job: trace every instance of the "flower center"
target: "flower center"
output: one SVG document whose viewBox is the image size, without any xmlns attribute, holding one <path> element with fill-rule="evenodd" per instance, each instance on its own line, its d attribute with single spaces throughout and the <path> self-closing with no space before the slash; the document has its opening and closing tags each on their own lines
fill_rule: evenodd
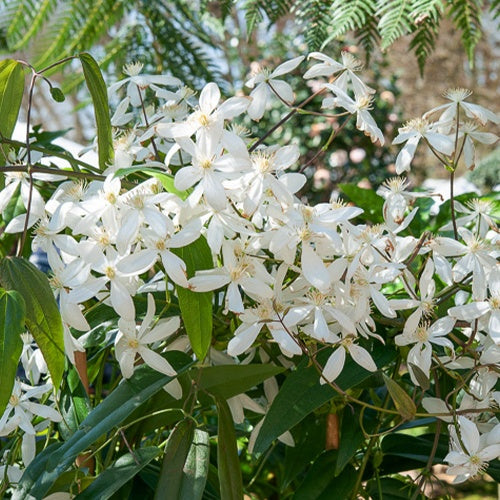
<svg viewBox="0 0 500 500">
<path fill-rule="evenodd" d="M 110 266 L 107 266 L 105 269 L 105 273 L 104 273 L 108 278 L 112 280 L 116 275 L 116 272 L 114 268 Z"/>
<path fill-rule="evenodd" d="M 18 405 L 20 401 L 18 396 L 16 394 L 12 394 L 9 399 L 9 403 L 13 406 L 17 406 Z"/>
<path fill-rule="evenodd" d="M 135 350 L 136 349 L 139 347 L 139 342 L 135 339 L 129 339 L 128 341 L 128 345 L 130 348 Z"/>
</svg>

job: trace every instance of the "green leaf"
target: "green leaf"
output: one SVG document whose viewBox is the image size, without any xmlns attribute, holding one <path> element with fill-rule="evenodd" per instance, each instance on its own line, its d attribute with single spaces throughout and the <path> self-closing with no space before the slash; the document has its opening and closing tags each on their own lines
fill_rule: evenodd
<svg viewBox="0 0 500 500">
<path fill-rule="evenodd" d="M 209 454 L 210 450 L 208 433 L 194 427 L 194 420 L 186 418 L 177 424 L 170 436 L 167 443 L 161 471 L 156 489 L 155 498 L 159 500 L 165 498 L 165 491 L 168 495 L 172 500 L 196 500 L 202 498 L 209 468 Z"/>
<path fill-rule="evenodd" d="M 63 419 L 58 425 L 59 431 L 63 439 L 66 440 L 75 432 L 88 415 L 91 410 L 90 400 L 81 381 L 77 371 L 74 367 L 71 367 L 63 383 L 59 402 L 59 406 Z"/>
<path fill-rule="evenodd" d="M 310 415 L 299 425 L 295 427 L 293 436 L 295 443 L 294 447 L 287 446 L 285 449 L 285 459 L 283 465 L 284 469 L 280 486 L 280 492 L 283 493 L 294 479 L 296 479 L 324 450 L 325 446 L 325 438 L 326 428 L 324 415 L 318 418 L 314 415 Z"/>
<path fill-rule="evenodd" d="M 402 417 L 406 420 L 412 420 L 416 413 L 416 408 L 415 404 L 411 398 L 401 386 L 396 382 L 392 379 L 383 374 L 384 381 L 387 388 L 397 410 Z"/>
<path fill-rule="evenodd" d="M 112 136 L 112 131 L 110 118 L 106 84 L 105 83 L 98 65 L 92 56 L 87 53 L 81 53 L 79 56 L 82 66 L 85 79 L 93 101 L 97 130 L 97 136 L 99 163 L 101 170 L 106 169 L 109 163 L 113 158 L 114 154 Z"/>
<path fill-rule="evenodd" d="M 73 462 L 79 454 L 88 449 L 102 436 L 106 434 L 119 425 L 137 408 L 162 389 L 173 378 L 154 371 L 145 364 L 137 367 L 132 378 L 125 380 L 92 411 L 73 435 L 48 458 L 41 473 L 38 461 L 38 455 L 28 467 L 23 475 L 13 498 L 15 500 L 25 499 L 29 493 L 36 498 L 43 498 L 54 482 Z M 177 351 L 171 351 L 165 355 L 178 374 L 184 372 L 192 364 L 192 360 L 184 354 Z"/>
<path fill-rule="evenodd" d="M 335 477 L 334 472 L 336 466 L 337 452 L 333 450 L 325 452 L 319 456 L 309 470 L 306 476 L 293 497 L 293 500 L 313 500 L 342 499 L 349 498 L 353 492 L 357 477 L 356 471 L 351 465 L 347 466 L 339 476 Z"/>
<path fill-rule="evenodd" d="M 340 189 L 355 205 L 364 210 L 363 218 L 375 223 L 383 223 L 383 214 L 382 210 L 384 202 L 383 198 L 375 193 L 377 192 L 370 189 L 361 188 L 352 184 L 339 184 Z"/>
<path fill-rule="evenodd" d="M 328 384 L 320 385 L 320 377 L 315 367 L 309 365 L 309 359 L 304 359 L 294 372 L 290 373 L 278 393 L 267 413 L 256 441 L 254 449 L 255 453 L 264 452 L 272 442 L 276 438 L 300 422 L 309 414 L 338 394 Z M 335 382 L 344 390 L 354 387 L 373 375 L 358 365 L 351 359 L 347 359 L 343 371 Z M 395 351 L 386 347 L 377 344 L 371 355 L 379 367 L 384 366 L 395 357 Z M 324 351 L 318 357 L 319 363 L 324 363 L 332 351 Z"/>
<path fill-rule="evenodd" d="M 128 453 L 120 457 L 109 467 L 101 472 L 94 482 L 81 493 L 75 497 L 75 500 L 95 500 L 93 499 L 105 500 L 111 497 L 119 488 L 125 484 L 135 476 L 150 462 L 160 454 L 160 449 L 154 445 L 149 447 L 141 448 L 134 451 L 134 454 Z"/>
<path fill-rule="evenodd" d="M 182 319 L 192 347 L 194 352 L 199 360 L 203 360 L 206 356 L 211 344 L 212 336 L 212 310 L 213 292 L 205 292 L 201 293 L 192 291 L 176 285 L 176 289 L 178 296 Z M 201 237 L 186 247 L 171 250 L 185 262 L 187 271 L 188 278 L 193 277 L 196 271 L 213 268 L 213 263 L 211 251 L 204 237 Z"/>
<path fill-rule="evenodd" d="M 24 75 L 23 66 L 15 60 L 10 59 L 6 59 L 0 62 L 0 132 L 3 137 L 10 139 L 12 135 L 18 116 L 24 91 Z"/>
<path fill-rule="evenodd" d="M 51 95 L 53 99 L 57 102 L 63 102 L 65 101 L 65 97 L 64 94 L 60 88 L 55 87 L 51 87 L 50 90 Z"/>
<path fill-rule="evenodd" d="M 10 398 L 15 379 L 20 357 L 22 352 L 23 343 L 20 336 L 24 331 L 26 309 L 23 297 L 16 291 L 7 291 L 0 288 L 0 415 L 2 415 Z"/>
<path fill-rule="evenodd" d="M 164 455 L 158 482 L 155 493 L 155 500 L 160 500 L 165 497 L 167 491 L 169 496 L 173 500 L 179 499 L 182 486 L 183 475 L 183 469 L 193 440 L 194 430 L 194 421 L 190 418 L 185 418 L 177 424 L 171 433 L 167 442 Z"/>
<path fill-rule="evenodd" d="M 284 371 L 284 368 L 268 364 L 249 364 L 247 365 L 226 365 L 197 368 L 191 375 L 196 382 L 198 387 L 211 393 L 221 398 L 227 399 L 247 391 L 262 382 L 268 378 Z"/>
<path fill-rule="evenodd" d="M 155 171 L 152 171 L 151 174 L 155 177 L 160 180 L 164 188 L 167 192 L 175 194 L 184 200 L 188 197 L 190 191 L 181 191 L 175 188 L 174 181 L 174 177 L 171 175 Z"/>
<path fill-rule="evenodd" d="M 20 293 L 24 300 L 26 307 L 26 325 L 41 350 L 51 375 L 54 387 L 58 388 L 61 384 L 65 363 L 65 358 L 62 321 L 58 307 L 48 281 L 47 276 L 26 259 L 14 257 L 5 257 L 0 264 L 0 282 L 6 290 L 15 290 Z"/>
<path fill-rule="evenodd" d="M 217 454 L 218 472 L 220 487 L 221 500 L 243 500 L 243 493 L 242 478 L 238 453 L 236 437 L 234 425 L 231 413 L 225 400 L 220 398 L 216 398 L 216 402 L 218 415 L 218 439 Z"/>
<path fill-rule="evenodd" d="M 210 454 L 209 436 L 207 432 L 200 429 L 195 429 L 193 441 L 191 445 L 183 471 L 184 477 L 179 498 L 183 500 L 201 500 L 203 496 L 209 468 Z"/>
</svg>

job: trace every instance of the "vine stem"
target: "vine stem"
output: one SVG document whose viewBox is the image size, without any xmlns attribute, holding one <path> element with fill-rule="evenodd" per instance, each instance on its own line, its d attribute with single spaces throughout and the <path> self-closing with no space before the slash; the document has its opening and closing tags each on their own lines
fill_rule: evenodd
<svg viewBox="0 0 500 500">
<path fill-rule="evenodd" d="M 260 145 L 276 130 L 285 123 L 295 114 L 306 105 L 310 102 L 318 95 L 324 92 L 325 88 L 322 88 L 312 94 L 297 106 L 292 108 L 287 114 L 272 127 L 260 138 L 249 148 L 249 152 L 252 152 Z"/>
</svg>

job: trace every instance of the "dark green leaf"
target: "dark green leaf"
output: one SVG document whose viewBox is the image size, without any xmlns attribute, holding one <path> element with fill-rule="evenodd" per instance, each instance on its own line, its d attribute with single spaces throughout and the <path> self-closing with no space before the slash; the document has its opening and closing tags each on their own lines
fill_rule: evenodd
<svg viewBox="0 0 500 500">
<path fill-rule="evenodd" d="M 327 451 L 318 457 L 309 470 L 304 480 L 297 490 L 293 498 L 295 500 L 333 500 L 349 498 L 353 492 L 357 477 L 355 469 L 349 464 L 339 476 L 335 476 L 334 472 L 336 465 L 337 451 Z"/>
<path fill-rule="evenodd" d="M 284 368 L 268 364 L 249 364 L 247 365 L 227 365 L 196 368 L 191 375 L 201 389 L 205 390 L 221 398 L 227 399 L 242 393 L 248 390 L 262 382 L 268 378 L 284 371 Z"/>
<path fill-rule="evenodd" d="M 155 446 L 151 446 L 134 450 L 134 454 L 128 453 L 120 457 L 109 467 L 100 473 L 96 480 L 81 493 L 75 497 L 75 500 L 107 500 L 122 486 L 130 480 L 152 460 L 160 454 L 160 449 Z"/>
<path fill-rule="evenodd" d="M 60 88 L 55 87 L 51 87 L 50 90 L 51 95 L 53 99 L 57 102 L 63 102 L 65 101 L 65 97 L 64 94 Z"/>
<path fill-rule="evenodd" d="M 294 480 L 324 451 L 325 445 L 325 437 L 326 431 L 324 414 L 321 418 L 310 415 L 294 428 L 294 435 L 295 447 L 286 446 L 285 450 L 284 471 L 282 481 L 280 485 L 281 492 L 284 492 L 293 480 Z"/>
<path fill-rule="evenodd" d="M 24 332 L 25 326 L 25 318 L 26 310 L 23 298 L 17 291 L 7 291 L 0 288 L 0 415 L 2 415 L 5 409 L 11 395 L 22 350 L 23 344 L 20 334 Z"/>
<path fill-rule="evenodd" d="M 194 430 L 194 421 L 190 418 L 186 418 L 177 424 L 171 433 L 167 442 L 158 482 L 155 493 L 155 500 L 160 500 L 164 498 L 167 491 L 169 496 L 173 500 L 179 499 L 184 473 L 183 469 L 193 440 Z"/>
<path fill-rule="evenodd" d="M 93 101 L 95 118 L 96 120 L 98 149 L 99 163 L 101 170 L 105 170 L 112 159 L 114 155 L 111 123 L 109 113 L 109 109 L 106 85 L 102 76 L 101 72 L 97 63 L 91 55 L 87 53 L 81 53 L 79 56 L 82 66 L 85 79 Z"/>
<path fill-rule="evenodd" d="M 394 478 L 383 478 L 378 481 L 374 480 L 370 481 L 367 486 L 367 491 L 373 500 L 407 500 L 413 497 L 413 492 L 418 488 L 415 484 L 404 482 Z M 380 496 L 379 490 L 383 494 Z"/>
<path fill-rule="evenodd" d="M 320 385 L 318 372 L 314 366 L 310 366 L 308 360 L 304 359 L 299 365 L 296 370 L 289 375 L 280 390 L 267 413 L 255 444 L 254 451 L 260 453 L 266 450 L 273 440 L 297 424 L 307 415 L 334 397 L 337 393 L 328 385 Z M 372 374 L 361 367 L 351 359 L 347 359 L 343 370 L 336 382 L 342 389 L 346 390 L 359 384 L 372 375 Z M 371 355 L 379 367 L 384 366 L 395 357 L 395 351 L 383 346 L 377 345 Z M 320 363 L 325 363 L 331 351 L 325 351 L 318 356 Z"/>
<path fill-rule="evenodd" d="M 383 214 L 382 210 L 384 201 L 382 197 L 376 194 L 375 190 L 361 188 L 352 184 L 340 184 L 339 187 L 344 194 L 358 207 L 364 210 L 363 218 L 375 223 L 383 223 Z"/>
<path fill-rule="evenodd" d="M 416 408 L 415 404 L 411 398 L 401 386 L 396 382 L 392 379 L 388 377 L 384 374 L 383 376 L 385 384 L 397 410 L 402 417 L 406 420 L 412 420 L 416 413 Z"/>
<path fill-rule="evenodd" d="M 10 59 L 6 59 L 0 62 L 0 133 L 6 138 L 10 139 L 12 135 L 18 116 L 24 91 L 24 77 L 23 66 L 15 60 Z"/>
<path fill-rule="evenodd" d="M 236 437 L 233 420 L 228 406 L 225 400 L 220 398 L 216 398 L 218 417 L 218 439 L 217 454 L 218 472 L 220 487 L 221 500 L 243 500 L 242 478 L 238 453 Z"/>
<path fill-rule="evenodd" d="M 78 429 L 46 462 L 43 472 L 39 472 L 38 457 L 29 465 L 22 477 L 15 495 L 14 499 L 24 499 L 29 493 L 36 498 L 44 496 L 58 476 L 66 470 L 80 453 L 88 449 L 101 437 L 123 422 L 131 413 L 164 387 L 173 378 L 154 371 L 146 365 L 137 367 L 133 377 L 127 380 L 123 380 L 118 387 L 91 412 Z M 176 351 L 166 353 L 168 360 L 177 372 L 181 373 L 188 369 L 192 362 L 190 358 L 184 354 Z"/>
<path fill-rule="evenodd" d="M 213 292 L 198 293 L 179 286 L 176 286 L 178 296 L 182 319 L 192 347 L 194 352 L 199 360 L 204 359 L 210 347 L 212 338 L 212 310 Z M 186 265 L 188 278 L 193 277 L 196 271 L 206 269 L 211 269 L 213 265 L 212 257 L 210 249 L 204 237 L 201 237 L 186 247 L 171 250 L 184 261 Z"/>
<path fill-rule="evenodd" d="M 24 300 L 26 307 L 26 325 L 41 350 L 51 375 L 54 387 L 58 388 L 61 382 L 65 364 L 65 358 L 62 321 L 58 307 L 46 276 L 31 263 L 25 259 L 14 257 L 6 257 L 0 264 L 0 282 L 7 290 L 15 290 L 20 293 Z"/>
</svg>

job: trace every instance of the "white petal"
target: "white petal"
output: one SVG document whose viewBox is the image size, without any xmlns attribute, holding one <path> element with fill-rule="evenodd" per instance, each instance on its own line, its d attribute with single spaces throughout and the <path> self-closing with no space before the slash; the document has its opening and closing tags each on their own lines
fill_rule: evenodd
<svg viewBox="0 0 500 500">
<path fill-rule="evenodd" d="M 323 370 L 322 374 L 324 378 L 321 378 L 320 383 L 324 384 L 326 383 L 325 379 L 332 382 L 339 376 L 344 366 L 345 360 L 345 349 L 341 346 L 335 350 L 329 358 Z"/>
<path fill-rule="evenodd" d="M 167 360 L 160 355 L 148 348 L 143 346 L 139 346 L 138 352 L 146 364 L 155 370 L 166 375 L 172 376 L 176 376 L 178 374 L 176 372 Z"/>
</svg>

